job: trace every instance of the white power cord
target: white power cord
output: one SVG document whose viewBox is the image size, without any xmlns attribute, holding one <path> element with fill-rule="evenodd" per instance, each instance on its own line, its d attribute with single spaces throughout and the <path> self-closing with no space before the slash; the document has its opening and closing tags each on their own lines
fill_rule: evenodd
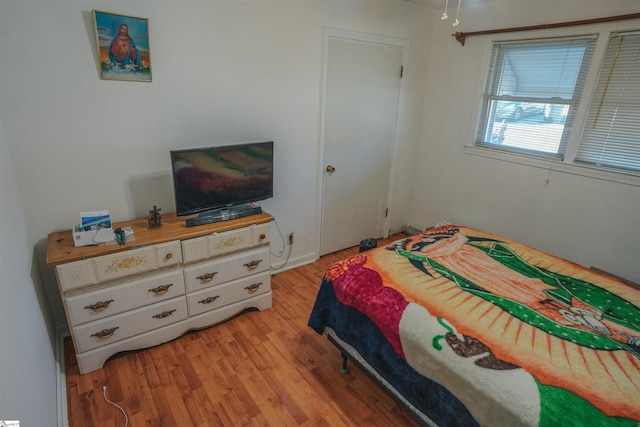
<svg viewBox="0 0 640 427">
<path fill-rule="evenodd" d="M 106 392 L 107 387 L 105 384 L 103 387 L 103 394 L 105 401 L 106 401 L 110 404 L 116 407 L 122 412 L 125 417 L 125 427 L 128 427 L 128 417 L 126 413 L 122 407 L 108 399 Z"/>
<path fill-rule="evenodd" d="M 285 242 L 285 239 L 279 227 L 277 220 L 274 219 L 274 222 L 282 243 L 282 250 L 276 253 L 270 252 L 273 257 L 281 258 L 284 254 L 285 250 L 288 247 L 288 250 L 285 261 L 280 266 L 276 267 L 272 267 L 272 276 L 275 275 L 275 272 L 285 267 L 289 261 L 289 259 L 292 253 L 293 242 L 288 245 Z"/>
</svg>

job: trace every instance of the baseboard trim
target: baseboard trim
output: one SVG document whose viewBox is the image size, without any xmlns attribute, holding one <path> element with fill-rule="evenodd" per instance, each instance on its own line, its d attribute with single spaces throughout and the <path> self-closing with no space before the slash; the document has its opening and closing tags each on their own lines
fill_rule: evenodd
<svg viewBox="0 0 640 427">
<path fill-rule="evenodd" d="M 412 235 L 420 233 L 425 231 L 426 227 L 420 225 L 412 224 L 414 223 L 410 223 L 405 226 L 404 231 L 407 234 Z"/>
<path fill-rule="evenodd" d="M 317 258 L 316 254 L 308 254 L 306 255 L 288 259 L 280 260 L 273 261 L 274 257 L 272 255 L 272 266 L 271 264 L 272 275 L 302 266 L 308 264 L 315 262 L 319 258 Z"/>
<path fill-rule="evenodd" d="M 68 412 L 66 386 L 66 376 L 64 350 L 64 339 L 70 335 L 69 328 L 65 325 L 63 326 L 58 326 L 56 330 L 56 357 L 57 379 L 56 378 L 57 392 L 56 400 L 57 408 L 57 427 L 69 427 L 68 416 Z"/>
</svg>

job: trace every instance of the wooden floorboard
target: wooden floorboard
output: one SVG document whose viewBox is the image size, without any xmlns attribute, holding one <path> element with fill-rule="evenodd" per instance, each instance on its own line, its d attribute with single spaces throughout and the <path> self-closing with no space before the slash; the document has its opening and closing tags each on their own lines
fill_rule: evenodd
<svg viewBox="0 0 640 427">
<path fill-rule="evenodd" d="M 126 411 L 130 426 L 181 426 L 417 426 L 405 411 L 362 371 L 352 364 L 350 374 L 340 374 L 341 354 L 327 339 L 308 328 L 307 323 L 323 274 L 331 263 L 357 252 L 358 246 L 323 257 L 315 263 L 278 273 L 272 278 L 273 308 L 262 312 L 249 311 L 214 327 L 192 332 L 168 343 L 145 350 L 122 353 L 111 358 L 102 369 L 83 375 L 79 374 L 70 339 L 65 339 L 65 361 L 69 427 L 101 426 L 125 426 L 125 418 L 121 411 L 104 400 L 103 385 L 107 385 L 107 397 Z"/>
</svg>

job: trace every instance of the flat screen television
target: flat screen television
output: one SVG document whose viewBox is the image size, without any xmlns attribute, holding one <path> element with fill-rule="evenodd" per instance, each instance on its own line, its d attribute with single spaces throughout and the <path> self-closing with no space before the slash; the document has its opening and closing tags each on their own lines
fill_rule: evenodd
<svg viewBox="0 0 640 427">
<path fill-rule="evenodd" d="M 176 215 L 183 216 L 199 213 L 203 216 L 224 208 L 232 209 L 236 206 L 240 206 L 267 199 L 273 196 L 273 141 L 176 150 L 170 151 L 176 209 Z"/>
</svg>

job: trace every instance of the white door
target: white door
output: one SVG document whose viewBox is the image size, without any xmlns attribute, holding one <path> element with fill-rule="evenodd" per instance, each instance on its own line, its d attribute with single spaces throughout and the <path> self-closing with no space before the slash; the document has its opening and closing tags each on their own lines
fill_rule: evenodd
<svg viewBox="0 0 640 427">
<path fill-rule="evenodd" d="M 403 46 L 364 40 L 358 40 L 340 37 L 329 37 L 325 70 L 324 156 L 320 253 L 322 255 L 356 245 L 364 238 L 377 238 L 385 236 L 388 231 L 387 212 L 390 173 L 395 133 L 403 54 Z"/>
</svg>

